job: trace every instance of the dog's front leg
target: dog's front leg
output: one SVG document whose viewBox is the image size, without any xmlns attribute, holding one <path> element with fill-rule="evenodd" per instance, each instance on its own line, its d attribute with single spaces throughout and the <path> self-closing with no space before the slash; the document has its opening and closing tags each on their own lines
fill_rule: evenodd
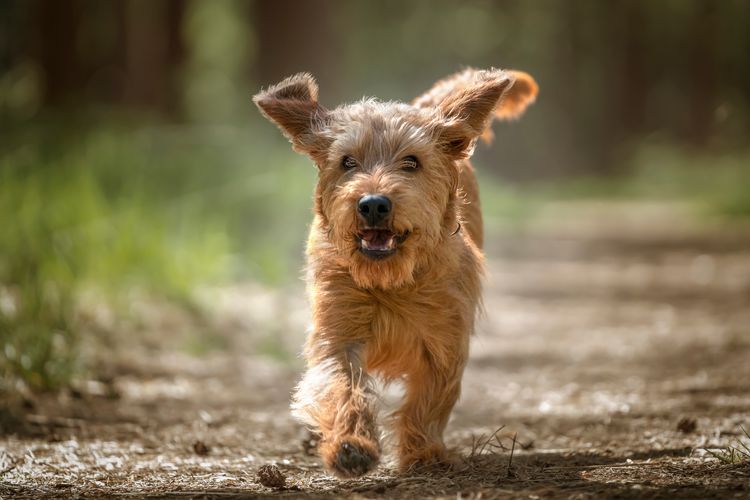
<svg viewBox="0 0 750 500">
<path fill-rule="evenodd" d="M 308 346 L 308 369 L 298 387 L 293 407 L 296 415 L 309 424 L 322 436 L 318 449 L 325 466 L 340 477 L 355 477 L 367 473 L 377 464 L 380 454 L 380 447 L 376 422 L 376 408 L 370 379 L 363 367 L 359 357 L 360 346 L 350 344 L 338 346 L 331 342 L 315 342 L 314 334 Z"/>
<path fill-rule="evenodd" d="M 402 407 L 395 413 L 396 421 L 396 429 L 399 439 L 398 450 L 399 468 L 403 473 L 424 466 L 447 465 L 450 461 L 443 439 L 443 433 L 453 408 L 460 394 L 460 386 L 464 363 L 463 359 L 457 360 L 457 364 L 450 366 L 441 366 L 426 355 L 426 358 L 414 363 L 405 378 L 406 392 Z"/>
</svg>

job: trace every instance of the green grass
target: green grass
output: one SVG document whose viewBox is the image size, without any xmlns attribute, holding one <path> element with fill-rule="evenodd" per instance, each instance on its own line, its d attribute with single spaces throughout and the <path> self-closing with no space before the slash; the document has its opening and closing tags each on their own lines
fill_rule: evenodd
<svg viewBox="0 0 750 500">
<path fill-rule="evenodd" d="M 737 439 L 736 444 L 731 445 L 726 448 L 715 451 L 714 450 L 706 449 L 714 458 L 725 464 L 736 464 L 750 461 L 750 435 L 744 427 L 739 426 L 747 441 L 744 442 L 742 438 Z"/>
<path fill-rule="evenodd" d="M 642 149 L 633 161 L 637 167 L 636 173 L 629 185 L 629 191 L 643 196 L 656 197 L 663 196 L 686 200 L 695 204 L 706 214 L 732 218 L 743 218 L 750 215 L 750 151 L 738 153 L 696 153 L 664 147 L 648 147 Z"/>
<path fill-rule="evenodd" d="M 483 212 L 488 229 L 521 229 L 538 214 L 548 202 L 591 200 L 680 201 L 692 206 L 696 215 L 711 223 L 721 220 L 729 221 L 750 218 L 750 152 L 698 153 L 667 146 L 645 145 L 630 160 L 630 166 L 622 174 L 607 177 L 583 176 L 551 180 L 547 179 L 521 186 L 509 184 L 484 173 L 487 169 L 478 168 L 482 197 Z"/>
<path fill-rule="evenodd" d="M 551 186 L 543 186 L 544 198 L 578 199 L 583 198 L 647 200 L 676 200 L 692 203 L 702 214 L 729 218 L 750 217 L 750 152 L 699 153 L 662 145 L 643 145 L 630 160 L 630 167 L 625 174 L 606 178 L 590 177 L 577 178 Z"/>
<path fill-rule="evenodd" d="M 521 230 L 538 212 L 544 203 L 545 197 L 540 188 L 519 187 L 507 184 L 489 175 L 481 173 L 481 168 L 478 173 L 480 188 L 480 198 L 484 223 L 490 231 L 499 228 L 514 230 Z"/>
<path fill-rule="evenodd" d="M 0 154 L 0 369 L 6 385 L 19 378 L 34 388 L 52 389 L 67 382 L 80 367 L 78 343 L 81 332 L 75 313 L 79 297 L 84 290 L 94 290 L 115 305 L 122 296 L 139 289 L 194 307 L 191 294 L 196 285 L 251 279 L 274 285 L 297 279 L 305 226 L 308 218 L 314 170 L 305 160 L 285 150 L 282 158 L 280 141 L 263 137 L 253 143 L 250 130 L 184 128 L 107 129 L 83 132 L 60 138 L 48 135 L 43 130 L 9 139 Z"/>
</svg>

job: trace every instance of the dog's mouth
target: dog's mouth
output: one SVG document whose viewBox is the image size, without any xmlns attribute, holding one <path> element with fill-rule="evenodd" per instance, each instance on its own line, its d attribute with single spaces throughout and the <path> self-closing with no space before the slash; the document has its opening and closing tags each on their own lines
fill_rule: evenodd
<svg viewBox="0 0 750 500">
<path fill-rule="evenodd" d="M 408 231 L 399 235 L 387 229 L 367 228 L 361 231 L 357 236 L 359 243 L 359 250 L 368 257 L 376 260 L 385 258 L 395 254 L 399 247 L 408 237 L 410 233 Z"/>
</svg>

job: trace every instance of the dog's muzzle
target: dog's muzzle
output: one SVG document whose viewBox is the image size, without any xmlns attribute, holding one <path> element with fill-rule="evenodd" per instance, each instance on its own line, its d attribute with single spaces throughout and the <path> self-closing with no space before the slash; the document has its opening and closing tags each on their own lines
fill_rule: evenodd
<svg viewBox="0 0 750 500">
<path fill-rule="evenodd" d="M 408 232 L 400 234 L 393 232 L 390 228 L 390 222 L 393 210 L 392 204 L 389 198 L 380 194 L 368 194 L 358 199 L 357 210 L 360 220 L 364 223 L 364 227 L 357 236 L 360 251 L 369 258 L 377 260 L 386 258 L 396 253 L 398 246 L 404 242 L 408 236 Z"/>
</svg>

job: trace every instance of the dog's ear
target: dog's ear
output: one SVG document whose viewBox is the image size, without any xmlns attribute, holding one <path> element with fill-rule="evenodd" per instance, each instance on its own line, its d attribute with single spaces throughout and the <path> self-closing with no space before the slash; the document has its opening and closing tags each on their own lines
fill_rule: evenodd
<svg viewBox="0 0 750 500">
<path fill-rule="evenodd" d="M 491 142 L 493 135 L 490 125 L 492 118 L 506 120 L 518 118 L 535 99 L 538 92 L 538 87 L 534 79 L 526 73 L 513 70 L 478 70 L 469 68 L 436 82 L 431 89 L 415 99 L 412 103 L 417 108 L 438 108 L 444 116 L 454 122 L 444 131 L 452 145 L 448 148 L 464 157 L 469 156 L 476 136 L 466 139 L 481 128 L 479 135 L 487 143 Z M 461 120 L 468 128 L 462 131 Z"/>
<path fill-rule="evenodd" d="M 459 158 L 470 156 L 477 138 L 487 130 L 497 107 L 504 94 L 513 84 L 513 78 L 509 73 L 499 70 L 476 71 L 456 85 L 437 102 L 437 106 L 443 117 L 443 121 L 438 128 L 438 140 L 442 148 L 447 154 Z"/>
<path fill-rule="evenodd" d="M 495 110 L 495 117 L 501 120 L 515 119 L 520 117 L 524 112 L 528 106 L 534 102 L 538 93 L 538 86 L 533 77 L 527 73 L 515 70 L 509 70 L 507 71 L 514 80 L 513 84 L 503 93 L 502 98 Z"/>
<path fill-rule="evenodd" d="M 313 77 L 306 73 L 300 73 L 286 79 L 281 82 L 254 96 L 253 100 L 264 116 L 277 125 L 285 136 L 291 140 L 294 150 L 314 156 L 325 148 L 323 139 L 318 133 L 325 123 L 328 111 L 317 103 L 318 87 Z"/>
</svg>

